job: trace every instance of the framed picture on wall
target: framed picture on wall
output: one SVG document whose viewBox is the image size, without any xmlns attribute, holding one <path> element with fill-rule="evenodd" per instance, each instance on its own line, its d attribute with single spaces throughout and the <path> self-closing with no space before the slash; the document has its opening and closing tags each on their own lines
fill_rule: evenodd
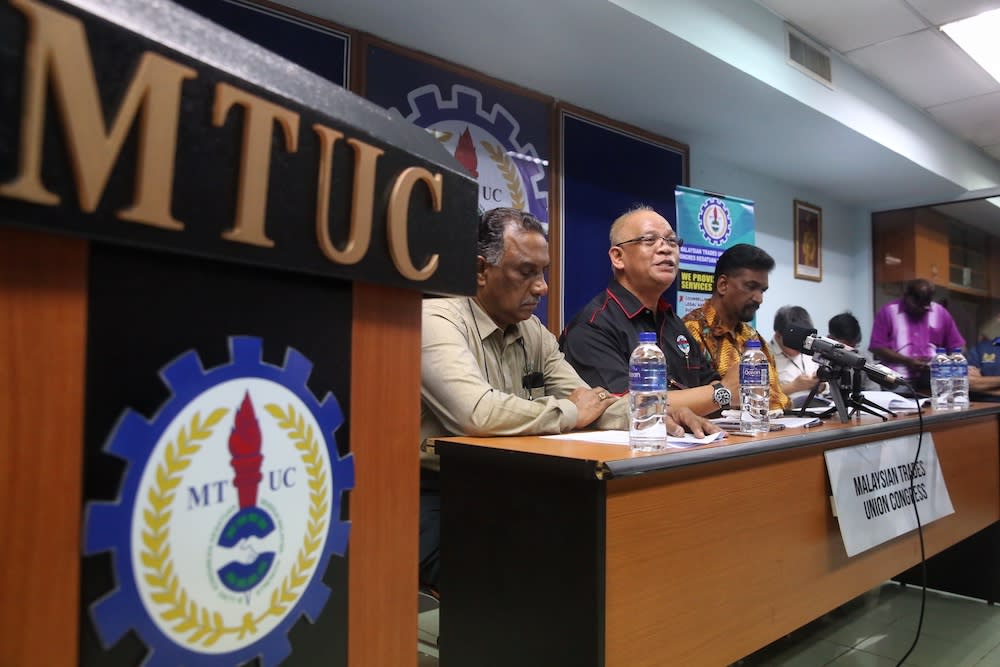
<svg viewBox="0 0 1000 667">
<path fill-rule="evenodd" d="M 794 274 L 795 278 L 817 281 L 822 281 L 822 211 L 820 207 L 795 199 L 793 209 L 794 241 Z"/>
</svg>

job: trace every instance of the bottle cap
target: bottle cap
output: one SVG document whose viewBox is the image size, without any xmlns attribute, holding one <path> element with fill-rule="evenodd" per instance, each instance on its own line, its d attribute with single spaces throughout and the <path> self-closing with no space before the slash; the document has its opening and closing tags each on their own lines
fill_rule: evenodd
<svg viewBox="0 0 1000 667">
<path fill-rule="evenodd" d="M 761 347 L 760 341 L 756 339 L 752 339 L 746 342 L 746 349 L 760 349 Z"/>
<path fill-rule="evenodd" d="M 644 331 L 639 333 L 639 343 L 656 343 L 657 337 L 656 332 L 648 331 Z"/>
<path fill-rule="evenodd" d="M 937 347 L 936 349 L 936 353 L 940 354 L 944 354 L 946 351 L 944 347 Z"/>
</svg>

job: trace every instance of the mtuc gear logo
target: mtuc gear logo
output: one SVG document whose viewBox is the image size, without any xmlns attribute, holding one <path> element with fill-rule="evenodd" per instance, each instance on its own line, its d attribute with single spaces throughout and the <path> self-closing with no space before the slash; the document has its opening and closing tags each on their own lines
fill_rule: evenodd
<svg viewBox="0 0 1000 667">
<path fill-rule="evenodd" d="M 232 363 L 204 371 L 195 352 L 184 354 L 160 372 L 173 395 L 150 422 L 131 410 L 123 414 L 105 449 L 130 461 L 117 503 L 92 503 L 87 507 L 85 552 L 113 551 L 117 588 L 90 609 L 105 648 L 117 643 L 127 630 L 134 629 L 150 650 L 144 666 L 238 665 L 259 656 L 263 665 L 278 665 L 290 652 L 287 632 L 302 614 L 315 621 L 331 593 L 321 580 L 329 558 L 345 554 L 350 524 L 340 519 L 342 494 L 354 485 L 353 457 L 338 457 L 334 434 L 344 421 L 341 408 L 330 393 L 319 403 L 306 385 L 313 365 L 301 354 L 289 348 L 283 368 L 261 362 L 261 340 L 241 337 L 230 339 Z"/>
<path fill-rule="evenodd" d="M 448 97 L 435 84 L 429 84 L 413 90 L 407 95 L 410 111 L 401 113 L 405 119 L 433 132 L 435 136 L 479 184 L 479 213 L 500 206 L 510 207 L 530 212 L 542 221 L 548 221 L 548 193 L 544 185 L 547 161 L 539 157 L 532 143 L 522 143 L 520 125 L 512 114 L 499 103 L 485 109 L 482 93 L 464 85 L 453 85 Z"/>
<path fill-rule="evenodd" d="M 732 220 L 730 212 L 725 203 L 720 199 L 710 197 L 703 202 L 700 208 L 698 216 L 698 223 L 704 239 L 714 246 L 723 246 L 728 240 L 732 231 Z"/>
</svg>

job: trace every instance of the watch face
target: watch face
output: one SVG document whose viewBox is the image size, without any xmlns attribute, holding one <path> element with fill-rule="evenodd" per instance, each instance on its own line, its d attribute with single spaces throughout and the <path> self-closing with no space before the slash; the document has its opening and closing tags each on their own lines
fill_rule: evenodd
<svg viewBox="0 0 1000 667">
<path fill-rule="evenodd" d="M 716 403 L 723 407 L 731 404 L 731 392 L 724 387 L 717 387 L 713 397 Z"/>
</svg>

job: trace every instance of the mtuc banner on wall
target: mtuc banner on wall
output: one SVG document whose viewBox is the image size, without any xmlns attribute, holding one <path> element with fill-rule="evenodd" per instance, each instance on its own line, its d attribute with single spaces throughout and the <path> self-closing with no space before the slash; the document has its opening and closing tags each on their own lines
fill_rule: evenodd
<svg viewBox="0 0 1000 667">
<path fill-rule="evenodd" d="M 678 284 L 676 311 L 680 317 L 701 306 L 712 294 L 714 270 L 717 259 L 728 248 L 739 243 L 753 244 L 755 239 L 754 203 L 750 200 L 717 194 L 678 185 L 675 189 L 676 211 L 676 232 L 685 240 L 680 252 L 680 280 Z"/>
</svg>

